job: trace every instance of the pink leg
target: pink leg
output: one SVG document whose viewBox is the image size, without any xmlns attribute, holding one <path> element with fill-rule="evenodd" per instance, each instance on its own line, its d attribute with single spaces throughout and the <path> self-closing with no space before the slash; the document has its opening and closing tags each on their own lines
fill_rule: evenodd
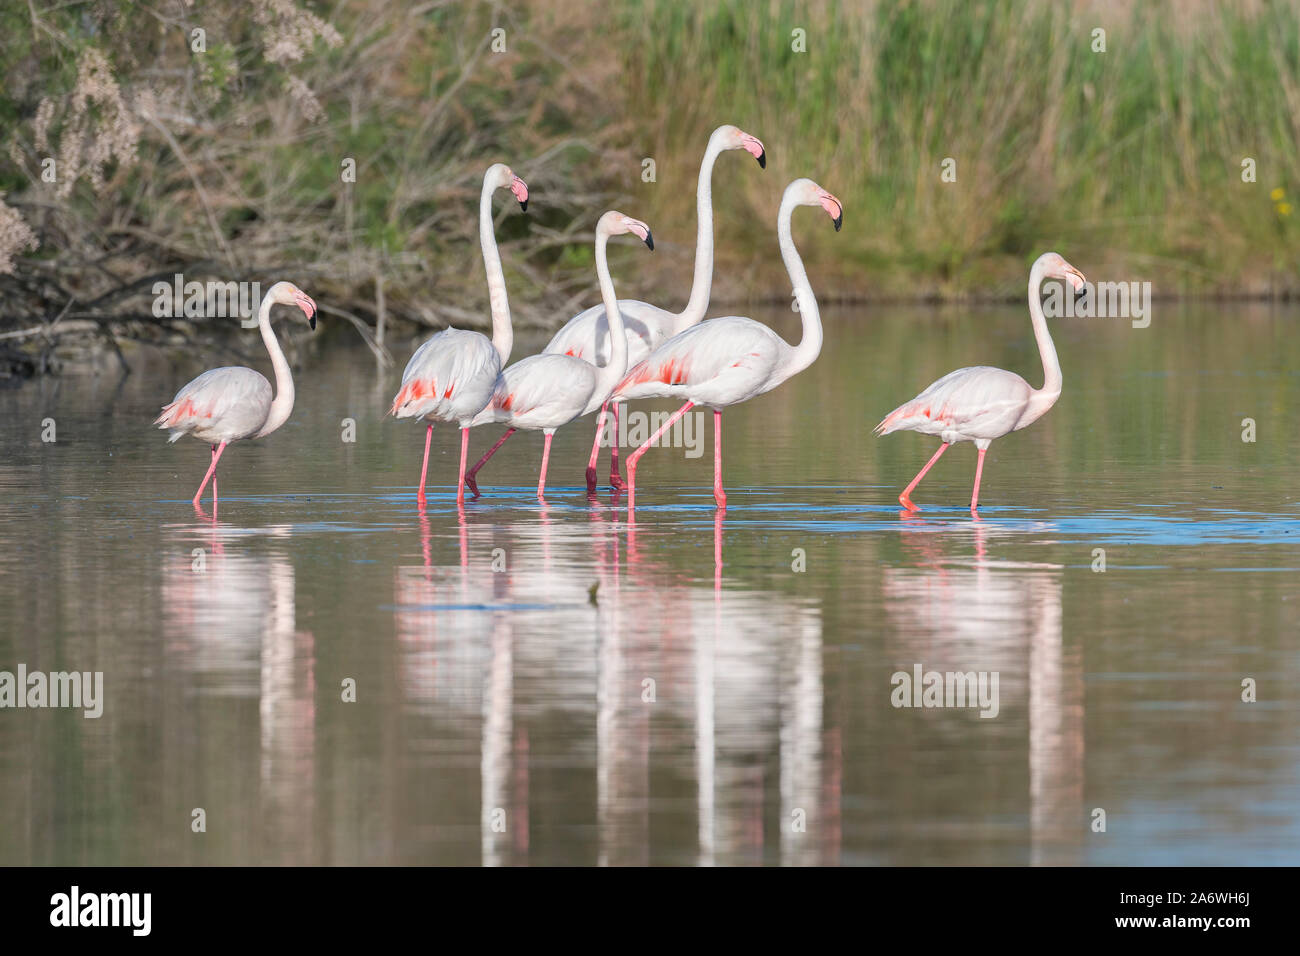
<svg viewBox="0 0 1300 956">
<path fill-rule="evenodd" d="M 214 450 L 210 465 L 201 485 L 193 499 L 192 503 L 197 505 L 201 499 L 204 490 L 209 480 L 213 478 L 218 461 L 227 444 L 226 442 L 222 442 Z"/>
<path fill-rule="evenodd" d="M 930 469 L 949 446 L 948 443 L 943 443 L 935 454 L 920 471 L 899 497 L 900 503 L 907 509 L 911 511 L 919 511 L 910 498 L 910 494 Z"/>
<path fill-rule="evenodd" d="M 516 430 L 512 426 L 502 436 L 465 475 L 465 481 L 473 494 L 473 498 L 478 499 L 480 495 L 475 478 L 477 473 L 481 468 Z"/>
<path fill-rule="evenodd" d="M 425 491 L 427 470 L 430 448 L 432 429 L 433 427 L 431 423 L 427 429 L 423 463 L 420 483 L 417 498 L 420 502 L 425 500 Z"/>
<path fill-rule="evenodd" d="M 597 486 L 597 472 L 596 468 L 599 455 L 600 442 L 606 419 L 608 402 L 602 405 L 598 416 L 595 436 L 586 472 L 586 478 L 588 494 L 594 494 Z"/>
<path fill-rule="evenodd" d="M 462 427 L 462 433 L 461 450 L 459 468 L 459 475 L 457 495 L 457 504 L 464 504 L 465 477 L 469 438 L 469 429 Z"/>
<path fill-rule="evenodd" d="M 715 468 L 714 491 L 715 501 L 718 507 L 725 510 L 726 506 L 726 495 L 722 485 L 721 440 L 721 410 L 714 409 L 715 433 Z"/>
<path fill-rule="evenodd" d="M 218 502 L 218 490 L 217 477 L 214 470 L 212 480 L 214 515 Z M 213 463 L 215 461 L 217 454 L 217 448 L 215 444 L 211 446 Z"/>
<path fill-rule="evenodd" d="M 629 512 L 634 506 L 635 484 L 635 472 L 638 462 L 641 457 L 651 445 L 658 441 L 660 437 L 688 411 L 695 405 L 692 401 L 688 401 L 675 413 L 641 446 L 627 459 L 627 480 L 628 502 Z"/>
<path fill-rule="evenodd" d="M 971 502 L 971 509 L 972 513 L 976 513 L 981 478 L 986 449 L 981 448 L 978 452 L 978 460 L 973 492 Z"/>
<path fill-rule="evenodd" d="M 610 486 L 616 490 L 621 490 L 625 487 L 625 483 L 619 472 L 619 405 L 616 401 L 613 405 L 613 427 L 611 444 L 610 467 Z"/>
<path fill-rule="evenodd" d="M 548 432 L 544 438 L 544 449 L 540 472 L 537 492 L 537 496 L 539 500 L 544 498 L 545 481 L 547 470 L 553 434 Z"/>
</svg>

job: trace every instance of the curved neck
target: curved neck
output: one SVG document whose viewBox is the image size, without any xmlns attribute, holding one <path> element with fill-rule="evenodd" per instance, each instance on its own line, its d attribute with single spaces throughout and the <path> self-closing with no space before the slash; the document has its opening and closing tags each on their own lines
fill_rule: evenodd
<svg viewBox="0 0 1300 956">
<path fill-rule="evenodd" d="M 1054 344 L 1049 332 L 1041 301 L 1042 267 L 1036 263 L 1030 274 L 1028 289 L 1029 307 L 1034 334 L 1037 342 L 1044 370 L 1044 383 L 1039 392 L 1054 401 L 1061 391 L 1062 385 L 1062 374 Z M 1072 294 L 1067 286 L 1065 294 Z"/>
<path fill-rule="evenodd" d="M 675 334 L 703 320 L 710 301 L 713 268 L 714 244 L 711 180 L 713 168 L 716 160 L 722 150 L 711 140 L 701 164 L 697 184 L 697 240 L 693 284 L 688 302 L 675 321 L 673 330 Z"/>
<path fill-rule="evenodd" d="M 595 247 L 595 260 L 603 302 L 608 320 L 610 339 L 610 353 L 606 364 L 600 368 L 597 377 L 599 398 L 603 401 L 626 372 L 628 355 L 626 334 L 613 283 L 608 269 L 607 252 L 608 235 L 601 232 L 597 235 Z"/>
<path fill-rule="evenodd" d="M 499 356 L 503 366 L 507 364 L 513 342 L 513 336 L 504 275 L 495 237 L 492 210 L 492 197 L 495 190 L 485 179 L 480 200 L 480 240 L 488 287 L 492 325 L 492 343 Z"/>
<path fill-rule="evenodd" d="M 783 371 L 784 377 L 788 377 L 808 367 L 819 355 L 823 339 L 823 335 L 818 306 L 801 259 L 795 247 L 791 230 L 791 219 L 795 203 L 786 198 L 782 203 L 778 219 L 778 232 L 781 254 L 791 280 L 794 297 L 798 305 L 802 323 L 802 337 L 798 345 L 791 350 L 786 367 Z"/>
<path fill-rule="evenodd" d="M 293 409 L 295 398 L 295 390 L 289 366 L 270 323 L 270 313 L 272 302 L 269 292 L 264 298 L 259 309 L 258 320 L 259 328 L 273 366 L 276 392 L 271 404 L 267 420 L 255 437 L 262 437 L 278 429 L 289 417 Z"/>
</svg>

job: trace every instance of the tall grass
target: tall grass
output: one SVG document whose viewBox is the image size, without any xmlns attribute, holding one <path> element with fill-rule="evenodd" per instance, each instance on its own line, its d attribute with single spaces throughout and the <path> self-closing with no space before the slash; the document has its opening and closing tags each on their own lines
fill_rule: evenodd
<svg viewBox="0 0 1300 956">
<path fill-rule="evenodd" d="M 155 271 L 205 269 L 225 279 L 298 277 L 324 300 L 373 322 L 383 276 L 387 313 L 433 324 L 483 322 L 486 313 L 474 215 L 484 166 L 506 160 L 531 182 L 536 198 L 527 217 L 503 212 L 498 224 L 517 316 L 556 323 L 594 300 L 589 227 L 610 204 L 651 221 L 665 245 L 656 262 L 619 273 L 619 292 L 671 302 L 683 299 L 694 232 L 694 174 L 709 130 L 732 122 L 765 139 L 771 166 L 765 175 L 731 157 L 717 165 L 718 301 L 786 295 L 772 222 L 782 185 L 809 175 L 845 200 L 845 231 L 796 226 L 823 296 L 1019 294 L 1029 259 L 1052 247 L 1098 278 L 1150 279 L 1158 292 L 1300 290 L 1300 238 L 1290 204 L 1300 205 L 1300 6 L 1278 0 L 1215 4 L 1204 0 L 1064 4 L 1050 0 L 759 0 L 611 0 L 607 3 L 359 0 L 201 0 L 172 6 L 38 3 L 0 7 L 0 119 L 8 138 L 0 164 L 0 261 L 15 272 L 0 276 L 0 321 L 46 333 L 32 322 L 123 328 L 117 316 L 140 313 L 141 281 Z M 49 185 L 40 178 L 47 153 L 80 174 Z M 208 51 L 190 49 L 191 29 L 208 27 Z M 656 159 L 656 182 L 641 182 L 641 157 Z M 344 158 L 356 160 L 356 183 L 340 181 Z M 1255 160 L 1257 183 L 1241 182 L 1245 157 Z M 491 30 L 505 29 L 506 52 L 491 49 Z M 956 161 L 956 182 L 941 181 L 944 159 Z M 1093 51 L 1096 28 L 1105 29 L 1106 52 Z M 806 51 L 794 50 L 793 30 L 804 30 Z M 268 40 L 298 44 L 296 58 Z"/>
<path fill-rule="evenodd" d="M 1294 198 L 1300 183 L 1300 8 L 1290 3 L 1211 4 L 1186 2 L 1063 4 L 1040 0 L 915 0 L 873 4 L 652 0 L 620 8 L 628 55 L 629 108 L 652 123 L 667 154 L 692 156 L 707 128 L 726 118 L 765 138 L 780 177 L 811 176 L 846 201 L 846 233 L 816 240 L 819 258 L 842 271 L 840 289 L 958 294 L 1023 279 L 1025 261 L 1051 246 L 1076 262 L 1155 279 L 1158 292 L 1294 284 L 1297 270 L 1297 231 L 1269 194 L 1278 187 Z M 777 185 L 741 179 L 752 212 L 771 218 Z M 1243 184 L 1241 162 L 1249 156 L 1257 163 L 1257 183 Z M 956 183 L 941 182 L 941 162 L 956 160 Z M 806 53 L 792 50 L 793 29 L 806 30 Z M 1094 52 L 1094 28 L 1105 29 L 1106 52 Z"/>
</svg>

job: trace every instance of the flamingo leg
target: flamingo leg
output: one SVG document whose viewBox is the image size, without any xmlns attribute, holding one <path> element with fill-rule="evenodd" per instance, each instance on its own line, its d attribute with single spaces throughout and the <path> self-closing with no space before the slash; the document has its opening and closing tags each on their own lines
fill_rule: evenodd
<svg viewBox="0 0 1300 956">
<path fill-rule="evenodd" d="M 634 506 L 635 484 L 635 471 L 639 460 L 649 447 L 657 441 L 665 433 L 688 411 L 694 406 L 694 401 L 688 401 L 675 413 L 627 459 L 627 477 L 628 507 L 630 512 Z"/>
<path fill-rule="evenodd" d="M 465 478 L 469 438 L 469 429 L 462 426 L 461 433 L 462 431 L 461 449 L 459 467 L 459 476 L 457 494 L 457 504 L 461 506 L 464 502 Z"/>
<path fill-rule="evenodd" d="M 218 490 L 217 477 L 214 470 L 212 481 L 214 513 L 218 502 Z M 212 457 L 212 461 L 215 462 L 217 451 L 216 443 L 211 446 Z"/>
<path fill-rule="evenodd" d="M 722 464 L 721 453 L 722 447 L 721 430 L 722 410 L 714 409 L 715 435 L 715 462 L 714 495 L 718 508 L 725 510 L 726 506 L 726 495 L 722 485 Z"/>
<path fill-rule="evenodd" d="M 981 448 L 978 452 L 977 468 L 971 502 L 971 512 L 975 514 L 977 507 L 980 484 L 986 449 Z"/>
<path fill-rule="evenodd" d="M 611 440 L 610 469 L 610 486 L 616 490 L 621 490 L 625 487 L 625 483 L 619 472 L 619 404 L 615 402 L 612 409 L 613 417 L 613 426 Z"/>
<path fill-rule="evenodd" d="M 204 490 L 209 480 L 214 477 L 217 463 L 228 442 L 223 442 L 214 448 L 210 466 L 206 473 L 202 483 L 193 499 L 192 503 L 196 505 L 200 502 Z M 214 483 L 214 503 L 215 501 L 215 481 Z"/>
<path fill-rule="evenodd" d="M 480 495 L 475 478 L 477 473 L 481 468 L 516 430 L 511 426 L 501 437 L 480 459 L 465 475 L 465 481 L 473 494 L 473 498 L 478 499 Z"/>
<path fill-rule="evenodd" d="M 589 495 L 595 493 L 597 482 L 597 472 L 596 468 L 599 455 L 600 443 L 606 419 L 608 402 L 602 404 L 598 417 L 595 436 L 586 472 L 587 491 Z"/>
<path fill-rule="evenodd" d="M 921 510 L 910 500 L 910 494 L 920 482 L 925 475 L 949 446 L 948 443 L 942 443 L 934 455 L 920 471 L 899 497 L 900 504 L 910 511 L 917 511 Z"/>
<path fill-rule="evenodd" d="M 425 499 L 425 491 L 427 470 L 433 425 L 429 424 L 427 429 L 423 463 L 421 476 L 417 498 L 417 500 L 423 502 Z"/>
<path fill-rule="evenodd" d="M 539 500 L 544 498 L 545 481 L 547 470 L 553 434 L 547 431 L 544 438 L 544 448 L 537 491 L 537 496 Z"/>
</svg>

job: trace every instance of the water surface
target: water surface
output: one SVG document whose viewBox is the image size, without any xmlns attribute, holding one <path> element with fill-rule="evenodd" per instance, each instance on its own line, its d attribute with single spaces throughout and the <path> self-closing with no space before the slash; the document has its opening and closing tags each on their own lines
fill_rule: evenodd
<svg viewBox="0 0 1300 956">
<path fill-rule="evenodd" d="M 209 452 L 193 439 L 171 445 L 148 422 L 181 383 L 222 359 L 133 355 L 133 376 L 71 374 L 0 393 L 0 669 L 103 671 L 106 701 L 97 721 L 70 710 L 0 710 L 0 864 L 217 863 L 759 864 L 1294 863 L 1300 860 L 1300 673 L 1296 653 L 1300 563 L 1294 423 L 1300 388 L 1295 312 L 1158 305 L 1150 329 L 1099 319 L 1053 322 L 1066 382 L 1060 403 L 1035 426 L 992 444 L 976 520 L 967 509 L 976 453 L 968 444 L 949 451 L 913 496 L 924 512 L 902 516 L 895 497 L 936 446 L 922 435 L 871 436 L 883 414 L 949 369 L 994 364 L 1042 381 L 1025 309 L 829 309 L 823 357 L 788 385 L 723 416 L 728 511 L 717 513 L 711 497 L 711 423 L 701 419 L 702 458 L 664 447 L 642 460 L 635 517 L 606 489 L 592 502 L 581 485 L 592 419 L 557 433 L 545 506 L 534 497 L 541 436 L 518 434 L 480 475 L 485 497 L 457 509 L 453 493 L 458 434 L 435 429 L 428 507 L 415 503 L 423 428 L 383 417 L 412 342 L 393 343 L 399 367 L 383 371 L 339 329 L 331 339 L 298 340 L 298 404 L 290 423 L 268 439 L 231 445 L 221 463 L 219 509 L 190 507 Z M 891 676 L 922 669 L 998 673 L 999 710 L 894 708 Z M 794 338 L 798 316 L 774 311 L 760 316 Z M 472 434 L 475 456 L 499 434 L 487 427 Z M 1258 682 L 1258 702 L 1241 702 L 1243 678 Z M 254 338 L 243 343 L 259 369 L 269 371 Z M 206 811 L 207 833 L 191 832 L 193 809 Z M 45 419 L 55 420 L 57 442 L 41 442 Z M 1106 832 L 1091 831 L 1096 808 L 1106 811 Z"/>
</svg>

